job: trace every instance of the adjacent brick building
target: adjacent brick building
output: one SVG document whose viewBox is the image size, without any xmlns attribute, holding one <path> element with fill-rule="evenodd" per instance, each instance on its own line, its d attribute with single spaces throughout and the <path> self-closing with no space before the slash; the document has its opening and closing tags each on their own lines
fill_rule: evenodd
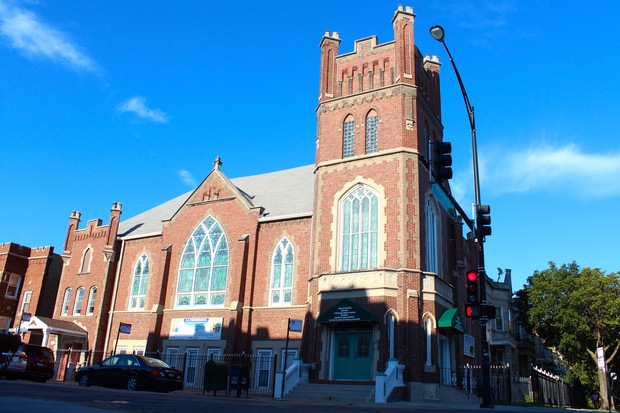
<svg viewBox="0 0 620 413">
<path fill-rule="evenodd" d="M 464 239 L 462 221 L 449 201 L 449 183 L 436 184 L 429 171 L 433 143 L 442 141 L 439 84 L 440 63 L 436 57 L 423 56 L 414 44 L 414 10 L 400 6 L 393 16 L 394 40 L 380 45 L 375 36 L 356 41 L 353 53 L 339 54 L 339 33 L 326 32 L 321 40 L 320 81 L 315 164 L 261 175 L 230 179 L 225 175 L 220 158 L 198 188 L 131 218 L 121 220 L 122 204 L 113 203 L 108 225 L 93 219 L 80 228 L 80 212 L 72 213 L 62 255 L 64 266 L 53 318 L 80 327 L 59 336 L 59 348 L 95 350 L 95 359 L 110 351 L 144 352 L 159 351 L 163 356 L 236 353 L 282 356 L 289 319 L 303 320 L 303 332 L 290 334 L 289 351 L 310 365 L 311 381 L 372 381 L 394 357 L 405 366 L 405 377 L 414 397 L 433 397 L 436 385 L 453 383 L 457 366 L 474 360 L 469 347 L 465 350 L 464 333 L 471 330 L 470 321 L 461 318 L 465 268 L 476 263 L 473 241 Z M 266 379 L 255 370 L 252 383 L 259 386 Z M 129 333 L 120 331 L 120 326 L 132 325 Z"/>
<path fill-rule="evenodd" d="M 44 247 L 32 248 L 9 242 L 0 244 L 0 272 L 2 276 L 0 284 L 0 331 L 8 331 L 14 327 L 16 332 L 19 325 L 23 320 L 23 314 L 35 316 L 52 317 L 54 309 L 58 287 L 62 270 L 62 264 L 61 257 L 54 252 L 54 248 L 49 246 Z M 33 337 L 33 342 L 41 342 L 42 337 Z M 23 332 L 28 328 L 23 324 Z"/>
</svg>

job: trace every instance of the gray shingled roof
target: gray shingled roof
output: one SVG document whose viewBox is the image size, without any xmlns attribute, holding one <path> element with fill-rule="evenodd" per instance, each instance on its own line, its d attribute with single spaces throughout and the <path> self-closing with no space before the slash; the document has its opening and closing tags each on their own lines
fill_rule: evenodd
<svg viewBox="0 0 620 413">
<path fill-rule="evenodd" d="M 312 215 L 314 194 L 314 164 L 291 169 L 232 179 L 230 180 L 254 207 L 261 207 L 265 209 L 259 221 L 265 221 Z M 122 221 L 119 226 L 118 236 L 122 239 L 139 237 L 160 234 L 162 230 L 162 222 L 171 218 L 187 200 L 194 191 L 190 191 L 140 214 Z"/>
</svg>

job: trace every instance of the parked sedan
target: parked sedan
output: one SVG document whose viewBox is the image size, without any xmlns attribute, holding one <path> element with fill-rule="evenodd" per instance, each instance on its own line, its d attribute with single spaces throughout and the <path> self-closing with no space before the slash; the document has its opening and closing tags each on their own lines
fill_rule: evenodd
<svg viewBox="0 0 620 413">
<path fill-rule="evenodd" d="M 81 386 L 87 386 L 94 385 L 108 387 L 124 387 L 130 390 L 136 390 L 141 389 L 167 392 L 183 389 L 183 376 L 181 371 L 170 367 L 160 359 L 129 354 L 117 354 L 90 366 L 84 367 L 77 372 L 75 379 Z"/>
</svg>

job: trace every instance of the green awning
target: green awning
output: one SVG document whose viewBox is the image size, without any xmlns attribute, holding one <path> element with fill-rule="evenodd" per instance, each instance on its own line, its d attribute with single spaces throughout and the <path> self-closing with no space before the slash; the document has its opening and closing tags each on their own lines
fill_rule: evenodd
<svg viewBox="0 0 620 413">
<path fill-rule="evenodd" d="M 458 308 L 450 308 L 445 311 L 442 315 L 438 321 L 438 328 L 451 328 L 458 333 L 464 334 L 465 332 L 464 323 L 459 311 Z"/>
<path fill-rule="evenodd" d="M 377 322 L 376 316 L 367 310 L 347 299 L 345 299 L 318 316 L 317 323 L 324 323 L 347 322 L 370 321 Z"/>
</svg>

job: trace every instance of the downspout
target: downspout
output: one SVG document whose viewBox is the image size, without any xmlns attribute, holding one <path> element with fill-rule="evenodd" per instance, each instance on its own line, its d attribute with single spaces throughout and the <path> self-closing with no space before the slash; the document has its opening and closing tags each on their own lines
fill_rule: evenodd
<svg viewBox="0 0 620 413">
<path fill-rule="evenodd" d="M 114 311 L 117 294 L 122 263 L 124 255 L 125 240 L 123 239 L 121 242 L 121 247 L 119 261 L 117 268 L 112 299 L 111 305 L 109 313 L 108 324 L 105 338 L 104 355 L 107 354 L 109 341 L 111 332 Z"/>
</svg>

